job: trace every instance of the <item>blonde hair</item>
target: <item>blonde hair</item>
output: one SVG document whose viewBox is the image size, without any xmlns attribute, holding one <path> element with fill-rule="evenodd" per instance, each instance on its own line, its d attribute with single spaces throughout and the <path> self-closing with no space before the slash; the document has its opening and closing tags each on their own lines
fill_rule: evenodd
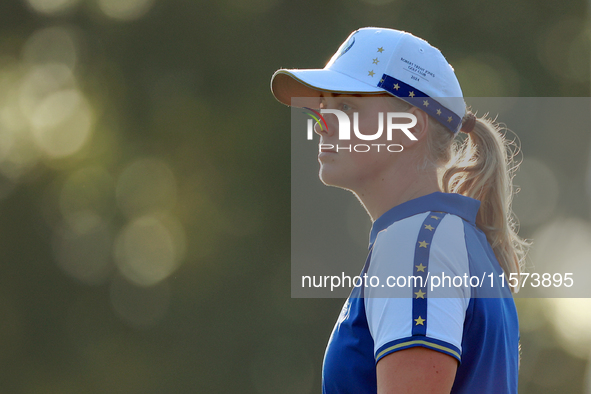
<svg viewBox="0 0 591 394">
<path fill-rule="evenodd" d="M 485 115 L 477 119 L 473 129 L 462 141 L 455 141 L 455 135 L 433 119 L 427 139 L 429 155 L 428 161 L 440 169 L 439 181 L 443 192 L 456 193 L 479 200 L 481 204 L 475 223 L 485 234 L 503 270 L 508 277 L 512 273 L 516 273 L 519 280 L 530 243 L 517 235 L 518 225 L 512 211 L 513 187 L 512 181 L 514 173 L 520 164 L 515 161 L 515 157 L 519 150 L 517 139 L 511 141 L 506 138 L 507 130 Z M 518 292 L 518 287 L 512 290 Z"/>
</svg>

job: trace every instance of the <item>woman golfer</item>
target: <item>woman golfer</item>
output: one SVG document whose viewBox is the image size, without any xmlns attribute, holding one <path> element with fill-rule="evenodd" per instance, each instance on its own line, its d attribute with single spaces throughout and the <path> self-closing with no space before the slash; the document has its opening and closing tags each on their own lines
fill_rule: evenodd
<svg viewBox="0 0 591 394">
<path fill-rule="evenodd" d="M 324 184 L 351 190 L 362 203 L 373 221 L 370 237 L 370 253 L 361 273 L 389 285 L 374 287 L 366 283 L 354 288 L 343 308 L 328 343 L 323 364 L 323 393 L 517 393 L 519 356 L 518 318 L 511 291 L 502 275 L 518 274 L 527 244 L 515 233 L 511 210 L 512 188 L 505 142 L 496 125 L 467 111 L 460 86 L 452 68 L 437 48 L 408 33 L 390 29 L 365 28 L 352 32 L 323 70 L 279 70 L 273 75 L 271 86 L 274 96 L 283 103 L 291 106 L 293 97 L 306 97 L 316 103 L 316 109 L 327 123 L 314 129 L 320 136 L 320 178 Z M 467 134 L 461 147 L 453 142 L 459 131 Z"/>
</svg>

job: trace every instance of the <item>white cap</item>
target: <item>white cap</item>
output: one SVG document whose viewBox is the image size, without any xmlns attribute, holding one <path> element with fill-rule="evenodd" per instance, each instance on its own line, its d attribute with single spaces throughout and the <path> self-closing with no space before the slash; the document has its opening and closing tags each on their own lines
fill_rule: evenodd
<svg viewBox="0 0 591 394">
<path fill-rule="evenodd" d="M 425 111 L 454 133 L 460 129 L 466 108 L 461 89 L 453 69 L 438 49 L 432 46 L 428 42 L 409 33 L 392 29 L 368 27 L 354 31 L 340 47 L 323 69 L 281 69 L 275 72 L 271 81 L 271 90 L 278 101 L 290 106 L 292 97 L 318 97 L 321 90 L 335 93 L 370 94 L 389 93 Z"/>
</svg>

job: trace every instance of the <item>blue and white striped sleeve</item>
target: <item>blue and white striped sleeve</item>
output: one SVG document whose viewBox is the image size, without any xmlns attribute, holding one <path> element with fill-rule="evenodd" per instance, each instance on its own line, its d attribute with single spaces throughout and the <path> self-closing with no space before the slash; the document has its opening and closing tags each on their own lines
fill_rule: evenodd
<svg viewBox="0 0 591 394">
<path fill-rule="evenodd" d="M 456 216 L 439 212 L 427 212 L 398 221 L 379 233 L 374 244 L 367 275 L 379 277 L 380 286 L 366 288 L 364 299 L 367 322 L 374 341 L 374 354 L 376 363 L 385 356 L 396 351 L 419 346 L 442 352 L 461 361 L 463 326 L 470 298 L 470 288 L 464 286 L 454 287 L 451 278 L 470 276 L 468 254 L 465 241 L 463 220 Z M 443 283 L 444 288 L 431 288 L 433 276 L 450 278 Z M 445 297 L 434 297 L 438 290 L 445 290 Z"/>
</svg>

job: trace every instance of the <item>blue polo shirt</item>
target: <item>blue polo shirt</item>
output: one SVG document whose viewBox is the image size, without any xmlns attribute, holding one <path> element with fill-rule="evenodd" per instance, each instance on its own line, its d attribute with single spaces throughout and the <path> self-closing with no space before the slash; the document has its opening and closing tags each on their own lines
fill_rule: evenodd
<svg viewBox="0 0 591 394">
<path fill-rule="evenodd" d="M 370 236 L 370 252 L 361 274 L 376 279 L 354 288 L 344 305 L 328 342 L 323 365 L 323 393 L 377 393 L 376 364 L 380 359 L 396 351 L 419 346 L 444 353 L 458 360 L 458 368 L 451 393 L 517 393 L 519 357 L 519 333 L 517 312 L 510 290 L 500 279 L 503 272 L 484 233 L 474 225 L 480 202 L 464 196 L 437 192 L 406 202 L 391 209 L 374 222 Z"/>
</svg>

